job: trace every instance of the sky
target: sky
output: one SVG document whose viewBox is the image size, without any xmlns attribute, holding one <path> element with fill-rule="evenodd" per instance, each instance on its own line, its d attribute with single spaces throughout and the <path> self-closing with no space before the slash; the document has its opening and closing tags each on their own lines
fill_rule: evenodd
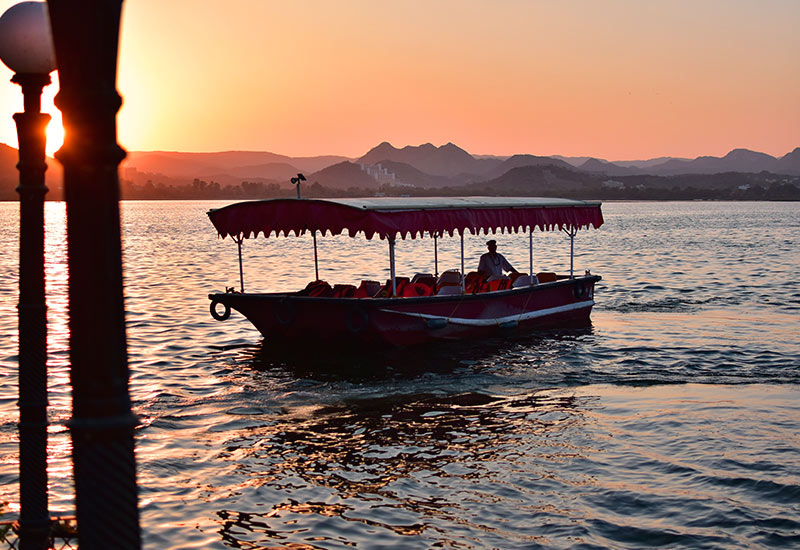
<svg viewBox="0 0 800 550">
<path fill-rule="evenodd" d="M 299 2 L 264 0 L 126 0 L 123 5 L 118 84 L 124 103 L 118 117 L 118 142 L 129 151 L 162 150 L 200 152 L 236 150 L 267 151 L 291 156 L 338 155 L 359 157 L 384 140 L 396 146 L 454 143 L 473 154 L 590 156 L 614 160 L 722 155 L 739 146 L 781 157 L 800 145 L 800 0 L 565 0 L 560 2 L 531 0 L 306 0 Z M 9 81 L 13 73 L 3 65 L 0 74 L 0 141 L 16 147 L 16 131 L 11 115 L 22 109 L 21 90 Z M 47 150 L 54 151 L 61 139 L 60 118 L 51 101 L 57 90 L 56 74 L 45 93 L 42 109 L 53 114 Z M 17 2 L 0 0 L 0 13 Z"/>
</svg>

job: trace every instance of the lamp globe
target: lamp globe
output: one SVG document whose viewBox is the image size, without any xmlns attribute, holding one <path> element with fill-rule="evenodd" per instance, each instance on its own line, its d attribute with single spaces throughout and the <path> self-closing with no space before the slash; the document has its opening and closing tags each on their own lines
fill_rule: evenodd
<svg viewBox="0 0 800 550">
<path fill-rule="evenodd" d="M 47 6 L 45 2 L 23 2 L 10 7 L 0 18 L 0 59 L 13 71 L 18 74 L 48 74 L 57 68 Z"/>
</svg>

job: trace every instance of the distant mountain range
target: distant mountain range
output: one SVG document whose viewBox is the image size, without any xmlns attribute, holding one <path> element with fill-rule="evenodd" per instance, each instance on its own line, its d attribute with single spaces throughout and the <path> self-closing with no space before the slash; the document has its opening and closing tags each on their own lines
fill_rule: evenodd
<svg viewBox="0 0 800 550">
<path fill-rule="evenodd" d="M 237 183 L 243 180 L 258 181 L 286 181 L 300 172 L 315 172 L 337 163 L 351 159 L 340 156 L 294 157 L 265 152 L 234 151 L 206 153 L 192 153 L 158 151 L 154 152 L 129 152 L 121 167 L 123 176 L 129 171 L 152 175 L 160 175 L 175 179 L 184 178 L 195 178 L 215 180 L 221 183 Z"/>
<path fill-rule="evenodd" d="M 712 174 L 729 172 L 756 173 L 765 171 L 779 174 L 796 175 L 800 174 L 800 148 L 796 148 L 783 157 L 777 158 L 766 154 L 745 149 L 734 149 L 723 157 L 702 156 L 692 160 L 666 158 L 657 163 L 649 164 L 626 163 L 624 164 L 612 163 L 599 159 L 588 159 L 578 167 L 583 171 L 599 172 L 611 175 L 659 175 Z"/>
<path fill-rule="evenodd" d="M 765 171 L 777 174 L 800 175 L 800 147 L 780 158 L 745 149 L 735 149 L 723 157 L 704 156 L 693 159 L 663 157 L 655 159 L 612 162 L 602 159 L 587 157 L 572 158 L 557 156 L 550 157 L 521 154 L 508 157 L 474 156 L 451 142 L 438 147 L 429 143 L 398 148 L 384 141 L 357 159 L 338 156 L 292 157 L 265 152 L 184 153 L 176 152 L 131 152 L 123 164 L 123 177 L 163 175 L 168 178 L 198 178 L 228 184 L 244 180 L 285 183 L 298 172 L 304 173 L 308 180 L 329 187 L 344 189 L 351 187 L 377 188 L 386 183 L 431 188 L 462 185 L 489 181 L 500 177 L 512 169 L 533 166 L 548 166 L 609 177 L 643 175 L 668 176 L 690 174 L 712 174 L 728 172 L 756 173 Z"/>
<path fill-rule="evenodd" d="M 121 167 L 121 179 L 134 185 L 158 185 L 180 187 L 197 180 L 216 182 L 219 186 L 249 184 L 289 186 L 289 178 L 304 172 L 309 186 L 316 183 L 327 188 L 343 190 L 354 188 L 377 190 L 385 186 L 429 189 L 460 188 L 466 186 L 494 189 L 498 185 L 523 186 L 529 178 L 538 178 L 538 185 L 566 186 L 566 182 L 604 182 L 603 178 L 662 177 L 732 173 L 756 174 L 766 172 L 778 175 L 800 176 L 800 147 L 779 158 L 746 149 L 735 149 L 722 157 L 703 156 L 693 159 L 663 157 L 655 159 L 611 162 L 590 157 L 538 156 L 520 153 L 509 157 L 470 154 L 451 142 L 438 147 L 429 143 L 398 148 L 384 141 L 357 159 L 340 156 L 291 157 L 268 152 L 240 151 L 193 153 L 163 151 L 129 152 Z M 0 143 L 0 200 L 15 200 L 17 150 Z M 61 169 L 58 163 L 49 158 L 48 183 L 52 191 L 48 198 L 60 198 Z"/>
<path fill-rule="evenodd" d="M 377 164 L 387 160 L 407 164 L 425 173 L 436 176 L 453 177 L 468 175 L 484 174 L 499 163 L 500 159 L 484 158 L 477 158 L 452 143 L 447 144 L 437 147 L 429 143 L 418 146 L 408 146 L 398 149 L 387 142 L 383 142 L 369 151 L 356 162 L 363 164 Z"/>
</svg>

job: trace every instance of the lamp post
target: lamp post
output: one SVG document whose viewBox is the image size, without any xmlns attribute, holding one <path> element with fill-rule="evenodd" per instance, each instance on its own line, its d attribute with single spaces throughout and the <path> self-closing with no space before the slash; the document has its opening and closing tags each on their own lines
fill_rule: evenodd
<svg viewBox="0 0 800 550">
<path fill-rule="evenodd" d="M 137 549 L 141 547 L 133 435 L 137 421 L 131 409 L 123 292 L 118 166 L 126 153 L 116 142 L 116 115 L 122 103 L 116 88 L 117 58 L 122 0 L 47 0 L 59 72 L 60 89 L 55 102 L 63 115 L 66 141 L 55 157 L 63 164 L 68 238 L 70 357 L 73 412 L 69 425 L 72 439 L 79 545 L 82 550 L 109 549 Z"/>
<path fill-rule="evenodd" d="M 305 176 L 301 173 L 297 173 L 297 177 L 292 177 L 291 179 L 291 183 L 295 185 L 296 185 L 297 197 L 299 199 L 301 199 L 301 191 L 300 186 L 302 181 L 306 181 L 306 180 Z"/>
<path fill-rule="evenodd" d="M 22 550 L 48 548 L 50 529 L 47 483 L 47 425 L 46 316 L 44 264 L 44 197 L 47 191 L 44 175 L 47 168 L 45 160 L 46 129 L 51 117 L 40 112 L 42 89 L 51 82 L 49 73 L 56 68 L 46 4 L 39 2 L 23 2 L 8 9 L 0 19 L 0 58 L 15 74 L 11 81 L 21 86 L 24 100 L 24 112 L 14 115 L 18 133 L 19 153 L 19 185 L 17 189 L 20 196 L 19 340 L 20 546 Z"/>
</svg>

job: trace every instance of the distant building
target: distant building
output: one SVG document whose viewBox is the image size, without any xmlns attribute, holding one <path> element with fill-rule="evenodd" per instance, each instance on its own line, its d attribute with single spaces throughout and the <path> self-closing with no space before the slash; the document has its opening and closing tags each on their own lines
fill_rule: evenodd
<svg viewBox="0 0 800 550">
<path fill-rule="evenodd" d="M 394 185 L 399 183 L 396 177 L 395 173 L 389 171 L 379 163 L 372 165 L 360 163 L 361 170 L 374 179 L 378 184 L 385 184 Z"/>
<path fill-rule="evenodd" d="M 618 189 L 624 189 L 626 185 L 622 182 L 614 180 L 609 179 L 601 183 L 603 187 Z"/>
</svg>

